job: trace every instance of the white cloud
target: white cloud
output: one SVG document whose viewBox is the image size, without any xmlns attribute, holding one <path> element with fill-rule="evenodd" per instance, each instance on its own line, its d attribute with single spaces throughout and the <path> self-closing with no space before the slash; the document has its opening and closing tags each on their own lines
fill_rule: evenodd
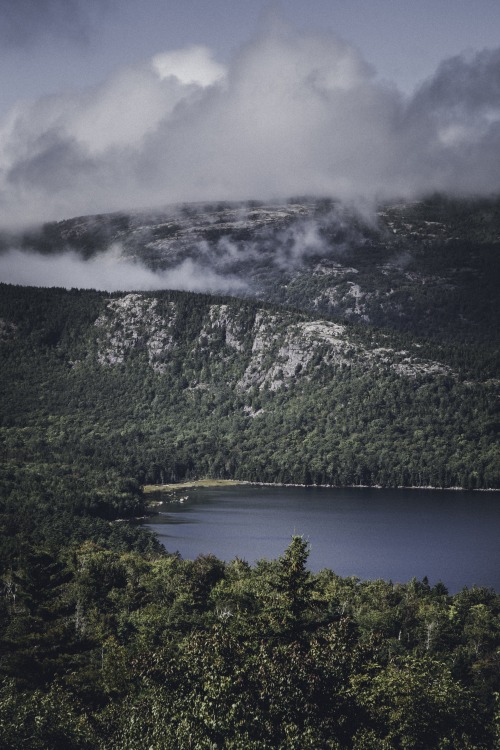
<svg viewBox="0 0 500 750">
<path fill-rule="evenodd" d="M 56 255 L 45 255 L 13 249 L 0 256 L 0 279 L 6 283 L 44 287 L 89 288 L 107 291 L 173 289 L 203 292 L 237 293 L 247 288 L 244 282 L 230 276 L 221 276 L 211 269 L 187 259 L 174 268 L 156 273 L 139 263 L 123 257 L 120 245 L 115 243 L 106 252 L 85 260 L 75 252 L 71 251 Z"/>
<path fill-rule="evenodd" d="M 170 77 L 174 78 L 179 82 L 186 85 L 195 84 L 205 87 L 211 85 L 224 78 L 226 74 L 226 68 L 215 61 L 209 49 L 203 46 L 193 45 L 187 48 L 164 53 L 156 55 L 152 61 L 153 68 L 162 80 Z"/>
<path fill-rule="evenodd" d="M 381 82 L 355 49 L 328 34 L 299 34 L 281 22 L 258 36 L 237 54 L 225 70 L 203 46 L 157 54 L 150 63 L 119 72 L 102 86 L 73 95 L 44 98 L 38 102 L 19 104 L 0 126 L 0 224 L 5 225 L 182 201 L 259 198 L 263 199 L 305 193 L 329 195 L 352 200 L 398 195 L 412 195 L 431 190 L 483 192 L 499 191 L 500 179 L 500 50 L 484 51 L 474 56 L 446 61 L 412 98 L 406 99 L 397 89 Z"/>
</svg>

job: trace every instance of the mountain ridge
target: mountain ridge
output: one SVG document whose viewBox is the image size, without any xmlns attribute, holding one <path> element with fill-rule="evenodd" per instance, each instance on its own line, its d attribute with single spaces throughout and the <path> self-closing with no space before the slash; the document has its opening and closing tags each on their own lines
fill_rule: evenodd
<svg viewBox="0 0 500 750">
<path fill-rule="evenodd" d="M 45 225 L 42 229 L 0 239 L 0 255 L 10 247 L 58 258 L 70 250 L 84 261 L 101 258 L 112 266 L 117 259 L 149 270 L 147 284 L 189 290 L 190 278 L 196 285 L 193 290 L 230 294 L 295 307 L 313 313 L 407 332 L 444 341 L 462 341 L 498 344 L 500 321 L 497 290 L 500 285 L 500 199 L 454 200 L 436 195 L 420 201 L 393 203 L 366 214 L 332 201 L 298 198 L 285 203 L 268 204 L 250 203 L 189 204 L 151 212 L 123 213 L 83 217 Z"/>
</svg>

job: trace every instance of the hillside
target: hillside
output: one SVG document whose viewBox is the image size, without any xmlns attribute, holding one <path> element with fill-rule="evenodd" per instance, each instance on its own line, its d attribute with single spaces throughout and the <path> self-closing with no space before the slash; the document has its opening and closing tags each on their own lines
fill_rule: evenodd
<svg viewBox="0 0 500 750">
<path fill-rule="evenodd" d="M 494 296 L 481 309 L 478 295 L 472 295 L 468 321 L 453 325 L 445 304 L 436 314 L 436 337 L 420 337 L 388 316 L 384 328 L 316 312 L 270 303 L 253 294 L 246 299 L 171 291 L 113 293 L 0 285 L 0 441 L 3 465 L 0 480 L 0 745 L 7 750 L 109 750 L 180 747 L 385 749 L 447 747 L 487 750 L 498 740 L 499 597 L 493 590 L 474 587 L 450 596 L 444 584 L 413 579 L 404 584 L 343 578 L 328 569 L 314 575 L 307 570 L 308 543 L 297 536 L 277 560 L 223 562 L 210 554 L 189 561 L 167 552 L 143 526 L 119 521 L 148 513 L 141 485 L 207 476 L 269 482 L 499 488 L 497 331 L 481 322 L 481 336 L 469 338 Z M 302 279 L 315 279 L 303 264 Z"/>
<path fill-rule="evenodd" d="M 205 475 L 265 482 L 348 485 L 499 487 L 498 454 L 495 443 L 497 382 L 491 357 L 472 356 L 468 346 L 446 347 L 372 328 L 338 322 L 259 303 L 177 292 L 107 294 L 98 292 L 32 289 L 1 286 L 3 451 L 12 466 L 52 466 L 54 471 L 130 478 L 139 483 L 163 482 Z"/>
<path fill-rule="evenodd" d="M 458 200 L 434 196 L 417 202 L 383 205 L 364 213 L 329 200 L 293 199 L 285 203 L 189 204 L 146 213 L 138 212 L 82 217 L 51 224 L 15 237 L 4 235 L 0 238 L 0 252 L 12 247 L 51 255 L 73 251 L 88 259 L 107 252 L 139 262 L 157 273 L 173 273 L 173 287 L 188 276 L 197 280 L 199 290 L 220 291 L 286 305 L 312 312 L 412 333 L 441 341 L 498 343 L 500 268 L 500 199 Z M 170 286 L 163 276 L 159 288 Z M 211 279 L 210 285 L 203 286 L 203 279 Z"/>
</svg>

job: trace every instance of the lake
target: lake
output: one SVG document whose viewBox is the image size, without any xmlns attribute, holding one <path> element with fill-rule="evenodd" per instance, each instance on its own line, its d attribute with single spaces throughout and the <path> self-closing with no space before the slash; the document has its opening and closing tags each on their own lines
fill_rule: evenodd
<svg viewBox="0 0 500 750">
<path fill-rule="evenodd" d="M 159 514 L 145 524 L 155 532 L 168 551 L 178 551 L 185 559 L 211 553 L 226 561 L 239 557 L 252 563 L 261 558 L 277 558 L 288 545 L 293 534 L 303 535 L 310 543 L 309 569 L 316 571 L 328 567 L 341 576 L 354 576 L 364 579 L 383 579 L 402 582 L 427 576 L 432 585 L 441 580 L 452 593 L 471 585 L 491 586 L 500 592 L 500 492 L 481 492 L 404 489 L 268 487 L 244 485 L 227 487 L 189 489 L 175 494 L 187 498 L 182 502 L 166 502 L 157 508 Z"/>
</svg>

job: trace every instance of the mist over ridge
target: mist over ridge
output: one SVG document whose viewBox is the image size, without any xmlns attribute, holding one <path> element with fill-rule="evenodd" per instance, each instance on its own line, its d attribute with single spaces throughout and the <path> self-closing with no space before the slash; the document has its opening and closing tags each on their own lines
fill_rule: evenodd
<svg viewBox="0 0 500 750">
<path fill-rule="evenodd" d="M 495 532 L 500 519 L 500 34 L 500 1 L 413 0 L 245 0 L 0 0 L 0 539 L 0 750 L 69 750 L 261 750 L 488 749 L 500 738 L 500 549 Z"/>
<path fill-rule="evenodd" d="M 500 48 L 471 51 L 446 60 L 410 95 L 380 76 L 357 48 L 331 32 L 297 29 L 274 10 L 265 15 L 256 32 L 221 63 L 217 51 L 199 43 L 152 52 L 150 58 L 118 69 L 99 85 L 18 102 L 0 122 L 0 280 L 13 284 L 94 288 L 108 291 L 174 289 L 254 297 L 366 323 L 407 325 L 406 316 L 434 330 L 425 295 L 459 317 L 471 337 L 493 313 L 498 261 L 498 196 L 500 183 Z M 468 299 L 479 300 L 479 285 L 486 290 L 480 311 L 470 315 Z M 74 29 L 84 7 L 75 0 L 70 9 Z M 428 203 L 428 195 L 447 195 L 442 203 Z M 324 196 L 286 200 L 282 196 Z M 47 0 L 46 6 L 52 13 L 58 5 Z M 152 212 L 149 206 L 168 206 Z"/>
<path fill-rule="evenodd" d="M 154 210 L 83 216 L 15 233 L 0 232 L 0 280 L 13 284 L 97 289 L 110 292 L 173 289 L 250 298 L 305 310 L 317 316 L 331 316 L 354 322 L 411 331 L 415 334 L 474 341 L 494 339 L 499 312 L 497 303 L 500 280 L 500 202 L 499 198 L 468 200 L 436 195 L 418 201 L 386 203 L 362 214 L 356 206 L 330 200 L 297 197 L 285 202 L 230 202 L 183 204 Z"/>
</svg>

